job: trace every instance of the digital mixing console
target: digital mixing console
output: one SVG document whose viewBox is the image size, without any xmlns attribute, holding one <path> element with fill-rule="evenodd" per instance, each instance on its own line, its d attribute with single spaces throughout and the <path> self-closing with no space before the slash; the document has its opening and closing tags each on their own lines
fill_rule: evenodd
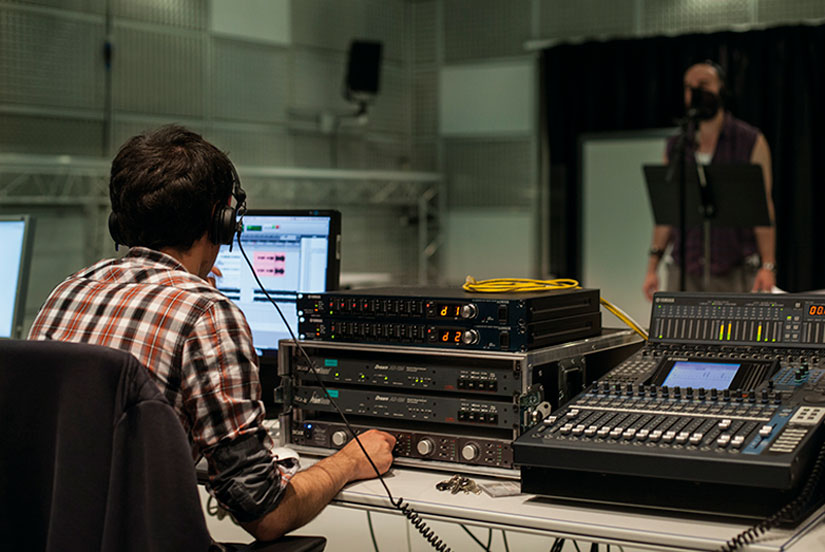
<svg viewBox="0 0 825 552">
<path fill-rule="evenodd" d="M 767 517 L 795 499 L 809 478 L 813 466 L 822 467 L 823 423 L 825 406 L 825 297 L 788 295 L 658 293 L 653 300 L 650 341 L 640 350 L 514 442 L 514 459 L 521 467 L 523 492 L 572 500 L 635 505 L 745 517 Z M 793 523 L 825 499 L 820 491 L 813 499 L 786 512 L 785 523 Z"/>
</svg>

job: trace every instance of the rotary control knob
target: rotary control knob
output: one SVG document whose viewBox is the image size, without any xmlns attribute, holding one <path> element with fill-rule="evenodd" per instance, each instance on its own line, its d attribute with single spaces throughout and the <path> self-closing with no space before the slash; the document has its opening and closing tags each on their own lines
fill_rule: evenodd
<svg viewBox="0 0 825 552">
<path fill-rule="evenodd" d="M 346 432 L 342 430 L 338 430 L 333 433 L 331 437 L 332 444 L 337 447 L 343 446 L 347 441 L 347 436 Z"/>
<path fill-rule="evenodd" d="M 477 445 L 473 443 L 467 443 L 461 450 L 461 454 L 462 458 L 466 461 L 471 461 L 477 458 L 479 454 L 479 449 Z"/>
<path fill-rule="evenodd" d="M 480 338 L 478 331 L 473 329 L 463 331 L 461 338 L 462 342 L 467 345 L 472 345 L 478 343 Z"/>
<path fill-rule="evenodd" d="M 422 439 L 417 443 L 416 448 L 419 454 L 423 456 L 429 456 L 435 450 L 435 446 L 432 440 L 426 438 Z"/>
<path fill-rule="evenodd" d="M 460 310 L 460 314 L 461 318 L 467 319 L 471 319 L 477 317 L 478 311 L 476 304 L 468 303 L 470 304 L 463 305 Z"/>
</svg>

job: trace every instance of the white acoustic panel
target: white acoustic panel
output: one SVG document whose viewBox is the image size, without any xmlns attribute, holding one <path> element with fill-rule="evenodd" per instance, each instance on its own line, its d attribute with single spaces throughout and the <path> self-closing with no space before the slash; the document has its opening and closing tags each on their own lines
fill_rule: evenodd
<svg viewBox="0 0 825 552">
<path fill-rule="evenodd" d="M 286 45 L 291 43 L 291 5 L 290 0 L 210 0 L 211 17 L 210 22 L 210 29 L 214 34 L 254 41 L 260 41 Z"/>
<path fill-rule="evenodd" d="M 649 324 L 650 306 L 642 292 L 653 226 L 653 219 L 642 169 L 643 164 L 662 164 L 666 138 L 664 130 L 656 135 L 640 133 L 636 136 L 585 138 L 582 151 L 583 286 L 600 289 L 602 295 L 623 309 L 645 327 Z M 615 318 L 610 325 L 617 325 Z"/>
<path fill-rule="evenodd" d="M 531 133 L 536 123 L 534 105 L 535 72 L 532 60 L 443 67 L 440 72 L 439 79 L 440 100 L 439 113 L 440 130 L 442 135 L 459 134 Z"/>
<path fill-rule="evenodd" d="M 462 283 L 468 274 L 478 279 L 513 277 L 535 277 L 537 246 L 537 230 L 534 216 L 530 210 L 504 210 L 492 208 L 488 209 L 451 209 L 446 218 L 446 236 L 443 255 L 444 276 L 448 283 Z"/>
<path fill-rule="evenodd" d="M 820 20 L 825 18 L 825 3 L 821 0 L 752 0 L 757 2 L 757 7 L 758 19 L 760 23 L 792 23 L 810 20 Z"/>
<path fill-rule="evenodd" d="M 672 34 L 718 30 L 735 25 L 748 25 L 752 23 L 751 0 L 642 0 L 642 34 Z"/>
</svg>

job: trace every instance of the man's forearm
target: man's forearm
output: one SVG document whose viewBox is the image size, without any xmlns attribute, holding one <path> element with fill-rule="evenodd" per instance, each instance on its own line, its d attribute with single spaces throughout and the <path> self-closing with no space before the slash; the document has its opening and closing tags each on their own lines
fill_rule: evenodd
<svg viewBox="0 0 825 552">
<path fill-rule="evenodd" d="M 775 265 L 776 261 L 775 254 L 775 227 L 756 227 L 754 230 L 758 250 L 762 263 L 770 263 Z"/>
<path fill-rule="evenodd" d="M 663 252 L 671 240 L 672 232 L 672 226 L 656 225 L 654 228 L 651 243 L 651 248 Z M 647 268 L 647 272 L 655 272 L 661 259 L 661 256 L 654 255 L 650 255 Z"/>
<path fill-rule="evenodd" d="M 297 473 L 292 479 L 284 491 L 284 495 L 276 508 L 262 519 L 244 525 L 245 529 L 251 533 L 260 541 L 273 540 L 304 525 L 313 519 L 347 483 L 352 476 L 353 465 L 350 458 L 340 453 L 319 461 L 307 469 Z"/>
</svg>

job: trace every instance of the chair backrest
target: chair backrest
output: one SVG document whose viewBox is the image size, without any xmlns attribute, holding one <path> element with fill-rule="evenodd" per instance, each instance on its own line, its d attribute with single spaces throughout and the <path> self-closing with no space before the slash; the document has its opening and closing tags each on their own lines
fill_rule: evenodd
<svg viewBox="0 0 825 552">
<path fill-rule="evenodd" d="M 176 414 L 151 379 L 146 369 L 128 353 L 98 346 L 42 341 L 0 341 L 0 548 L 14 550 L 93 550 L 97 551 L 208 550 L 210 541 L 197 491 L 193 461 L 186 436 Z"/>
</svg>

